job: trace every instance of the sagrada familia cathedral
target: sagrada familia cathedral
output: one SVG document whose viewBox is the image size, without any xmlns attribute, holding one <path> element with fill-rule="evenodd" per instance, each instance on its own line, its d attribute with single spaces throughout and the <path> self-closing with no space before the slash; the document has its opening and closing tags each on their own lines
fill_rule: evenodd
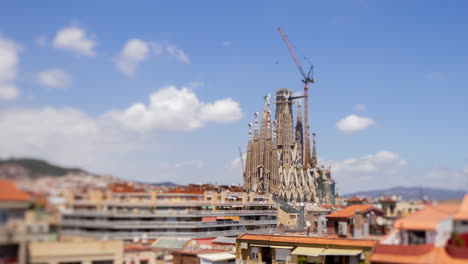
<svg viewBox="0 0 468 264">
<path fill-rule="evenodd" d="M 249 124 L 249 138 L 247 146 L 247 154 L 244 175 L 244 186 L 252 191 L 275 194 L 287 202 L 308 202 L 333 204 L 335 196 L 335 182 L 331 177 L 331 169 L 317 164 L 317 157 L 315 133 L 313 135 L 313 142 L 312 155 L 310 155 L 309 124 L 303 124 L 301 105 L 299 100 L 297 111 L 296 123 L 294 127 L 293 100 L 291 89 L 278 89 L 276 93 L 276 99 L 275 120 L 272 119 L 270 104 L 270 96 L 265 96 L 265 106 L 262 114 L 259 129 L 258 113 L 255 113 L 255 120 L 252 134 L 252 123 Z"/>
</svg>

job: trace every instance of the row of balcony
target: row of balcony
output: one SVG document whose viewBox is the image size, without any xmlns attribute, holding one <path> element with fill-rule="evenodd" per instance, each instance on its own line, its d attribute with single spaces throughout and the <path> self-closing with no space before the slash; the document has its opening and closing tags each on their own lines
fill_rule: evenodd
<svg viewBox="0 0 468 264">
<path fill-rule="evenodd" d="M 81 210 L 66 209 L 61 212 L 62 215 L 67 216 L 103 216 L 122 217 L 137 218 L 168 217 L 166 216 L 172 217 L 176 216 L 181 217 L 208 216 L 234 216 L 253 215 L 257 216 L 262 215 L 276 215 L 278 210 L 162 210 L 140 211 L 129 211 L 109 210 L 110 211 L 103 210 Z"/>
<path fill-rule="evenodd" d="M 78 230 L 70 230 L 64 229 L 61 231 L 61 235 L 91 237 L 101 239 L 103 239 L 134 240 L 132 239 L 145 237 L 149 239 L 154 239 L 165 236 L 172 237 L 180 237 L 203 238 L 223 236 L 237 236 L 244 233 L 261 234 L 272 234 L 277 232 L 277 228 L 263 228 L 265 229 L 248 230 L 242 229 L 238 229 L 219 231 L 186 232 L 175 232 L 171 231 L 163 232 L 125 232 L 121 231 L 115 232 L 98 232 Z"/>
<path fill-rule="evenodd" d="M 254 201 L 245 203 L 241 201 L 225 201 L 221 202 L 201 201 L 186 200 L 174 201 L 160 201 L 152 202 L 147 200 L 141 201 L 132 201 L 124 200 L 126 201 L 116 200 L 104 200 L 100 202 L 96 201 L 88 200 L 75 200 L 72 205 L 94 206 L 99 204 L 100 205 L 116 206 L 123 207 L 121 206 L 140 207 L 149 207 L 147 208 L 162 206 L 169 207 L 183 207 L 206 206 L 231 206 L 235 205 L 250 206 L 274 206 L 275 204 L 268 201 Z"/>
<path fill-rule="evenodd" d="M 219 227 L 236 226 L 259 225 L 275 225 L 279 222 L 276 220 L 250 220 L 240 221 L 218 222 L 185 221 L 120 221 L 98 220 L 84 220 L 66 219 L 61 220 L 61 226 L 90 227 L 101 227 L 119 229 L 138 229 L 161 228 L 204 228 Z"/>
</svg>

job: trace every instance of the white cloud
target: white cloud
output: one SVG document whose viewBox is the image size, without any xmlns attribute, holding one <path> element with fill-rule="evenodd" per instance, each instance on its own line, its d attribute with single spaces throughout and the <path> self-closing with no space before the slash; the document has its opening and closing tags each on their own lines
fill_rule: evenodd
<svg viewBox="0 0 468 264">
<path fill-rule="evenodd" d="M 16 99 L 19 96 L 20 92 L 18 88 L 16 86 L 7 84 L 1 84 L 0 82 L 0 101 L 8 101 Z"/>
<path fill-rule="evenodd" d="M 169 44 L 164 42 L 159 42 L 155 41 L 149 42 L 139 39 L 129 39 L 122 50 L 119 55 L 114 58 L 114 62 L 118 70 L 128 76 L 133 76 L 135 73 L 139 64 L 145 60 L 150 56 L 150 51 L 152 51 L 154 55 L 159 56 L 166 54 L 170 56 L 174 57 L 179 61 L 186 64 L 190 64 L 190 59 L 184 51 L 173 44 Z"/>
<path fill-rule="evenodd" d="M 356 111 L 365 111 L 366 109 L 366 105 L 362 104 L 356 104 L 354 108 L 355 108 Z"/>
<path fill-rule="evenodd" d="M 437 167 L 430 169 L 423 177 L 426 179 L 423 181 L 425 186 L 440 188 L 444 188 L 462 189 L 466 189 L 468 186 L 468 168 L 460 169 L 451 168 L 447 167 Z"/>
<path fill-rule="evenodd" d="M 392 171 L 406 165 L 407 163 L 406 161 L 401 159 L 398 154 L 388 151 L 383 150 L 374 154 L 366 155 L 359 158 L 352 159 L 348 159 L 340 162 L 333 163 L 332 167 L 334 172 L 338 174 L 350 174 L 354 173 L 363 174 L 380 172 L 383 170 Z"/>
<path fill-rule="evenodd" d="M 223 44 L 224 47 L 228 47 L 232 45 L 232 42 L 230 41 L 224 41 Z"/>
<path fill-rule="evenodd" d="M 375 124 L 375 122 L 372 118 L 363 117 L 352 114 L 339 121 L 336 125 L 339 130 L 346 133 L 351 133 L 364 130 L 371 126 Z"/>
<path fill-rule="evenodd" d="M 241 167 L 242 163 L 241 165 L 241 157 L 238 157 L 234 159 L 231 162 L 231 166 L 234 167 Z M 242 157 L 242 161 L 245 165 L 246 155 L 245 153 Z"/>
<path fill-rule="evenodd" d="M 239 120 L 242 116 L 242 111 L 239 103 L 234 101 L 230 98 L 221 99 L 212 103 L 201 102 L 195 93 L 188 88 L 177 89 L 175 86 L 168 86 L 155 92 L 150 95 L 150 101 L 148 105 L 141 103 L 136 103 L 123 110 L 116 110 L 110 111 L 107 115 L 118 121 L 128 129 L 142 132 L 152 130 L 187 131 L 193 130 L 203 127 L 207 122 L 224 123 L 233 122 Z"/>
<path fill-rule="evenodd" d="M 71 75 L 61 69 L 55 68 L 54 69 L 50 69 L 39 73 L 37 75 L 37 80 L 43 85 L 52 88 L 61 89 L 68 88 L 71 84 L 72 79 Z"/>
<path fill-rule="evenodd" d="M 132 76 L 135 74 L 138 64 L 147 59 L 149 51 L 149 44 L 143 40 L 137 39 L 129 39 L 122 50 L 118 56 L 114 60 L 115 64 L 119 71 L 123 73 L 128 76 Z"/>
<path fill-rule="evenodd" d="M 169 54 L 175 57 L 181 62 L 186 64 L 190 64 L 190 60 L 183 50 L 179 48 L 172 44 L 168 44 L 166 48 Z"/>
<path fill-rule="evenodd" d="M 19 45 L 12 41 L 3 37 L 4 36 L 0 35 L 0 100 L 6 101 L 14 99 L 18 97 L 20 93 L 18 88 L 14 85 L 14 81 L 17 77 L 17 68 L 19 61 L 19 53 L 21 49 Z"/>
<path fill-rule="evenodd" d="M 187 161 L 178 162 L 174 163 L 160 163 L 159 166 L 160 168 L 165 169 L 175 169 L 190 168 L 201 169 L 205 167 L 205 162 L 202 160 L 189 160 Z"/>
<path fill-rule="evenodd" d="M 21 109 L 9 110 L 0 112 L 0 146 L 0 156 L 6 157 L 10 156 L 35 157 L 45 158 L 57 163 L 70 166 L 92 166 L 88 169 L 100 168 L 104 170 L 110 170 L 109 165 L 112 159 L 119 158 L 117 153 L 125 153 L 144 148 L 143 139 L 135 136 L 122 129 L 113 121 L 102 116 L 96 117 L 91 116 L 79 110 L 71 108 L 59 108 L 45 107 L 36 109 Z"/>
<path fill-rule="evenodd" d="M 71 51 L 81 55 L 91 56 L 95 56 L 96 54 L 94 50 L 95 46 L 96 46 L 96 42 L 89 37 L 85 31 L 85 30 L 77 26 L 70 26 L 62 29 L 58 32 L 55 38 L 53 43 L 54 47 L 63 49 Z"/>
<path fill-rule="evenodd" d="M 405 185 L 404 178 L 402 175 L 402 168 L 406 168 L 407 164 L 407 161 L 401 158 L 397 153 L 389 151 L 383 150 L 376 153 L 363 156 L 357 158 L 353 158 L 340 161 L 328 161 L 327 164 L 331 165 L 332 171 L 332 176 L 336 181 L 338 187 L 346 192 L 355 191 L 361 191 L 365 190 L 392 187 L 398 185 Z"/>
<path fill-rule="evenodd" d="M 218 100 L 213 103 L 206 103 L 201 106 L 200 111 L 200 116 L 201 120 L 206 121 L 211 121 L 219 123 L 228 123 L 233 122 L 238 120 L 242 117 L 242 113 L 241 108 L 239 103 L 235 101 L 230 98 L 226 98 L 224 99 Z"/>
</svg>

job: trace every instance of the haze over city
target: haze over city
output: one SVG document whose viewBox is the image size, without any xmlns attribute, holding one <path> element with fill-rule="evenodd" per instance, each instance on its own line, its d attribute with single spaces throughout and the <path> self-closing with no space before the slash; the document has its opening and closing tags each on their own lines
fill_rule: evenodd
<svg viewBox="0 0 468 264">
<path fill-rule="evenodd" d="M 468 4 L 464 1 L 345 1 L 335 2 L 301 1 L 287 4 L 279 1 L 265 3 L 257 2 L 122 2 L 42 2 L 12 1 L 1 3 L 0 13 L 0 158 L 19 157 L 36 157 L 64 166 L 79 167 L 94 173 L 107 174 L 132 181 L 153 182 L 242 184 L 242 172 L 238 149 L 239 145 L 245 154 L 248 136 L 247 124 L 253 122 L 253 113 L 261 111 L 264 105 L 263 96 L 287 87 L 299 95 L 302 91 L 301 77 L 277 29 L 280 25 L 286 33 L 301 61 L 306 65 L 305 57 L 312 62 L 317 83 L 310 85 L 309 116 L 311 131 L 317 134 L 317 147 L 320 163 L 330 165 L 339 190 L 343 193 L 396 186 L 423 186 L 468 190 L 468 140 L 467 94 L 468 48 Z"/>
</svg>

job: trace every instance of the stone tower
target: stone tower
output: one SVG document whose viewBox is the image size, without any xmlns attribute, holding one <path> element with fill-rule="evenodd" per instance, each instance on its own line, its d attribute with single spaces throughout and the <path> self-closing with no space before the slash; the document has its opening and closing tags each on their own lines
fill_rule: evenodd
<svg viewBox="0 0 468 264">
<path fill-rule="evenodd" d="M 317 160 L 315 133 L 313 139 L 313 150 L 312 158 L 310 154 L 309 133 L 308 124 L 303 124 L 301 105 L 299 101 L 297 112 L 296 124 L 294 127 L 293 99 L 291 89 L 277 89 L 276 96 L 275 120 L 272 120 L 270 104 L 270 97 L 265 97 L 265 106 L 261 115 L 260 128 L 258 118 L 259 114 L 255 112 L 254 129 L 252 139 L 252 124 L 249 124 L 249 139 L 247 145 L 247 151 L 246 166 L 244 174 L 244 186 L 250 190 L 259 192 L 276 194 L 286 201 L 334 203 L 334 181 L 331 177 L 331 170 L 318 166 Z"/>
</svg>

